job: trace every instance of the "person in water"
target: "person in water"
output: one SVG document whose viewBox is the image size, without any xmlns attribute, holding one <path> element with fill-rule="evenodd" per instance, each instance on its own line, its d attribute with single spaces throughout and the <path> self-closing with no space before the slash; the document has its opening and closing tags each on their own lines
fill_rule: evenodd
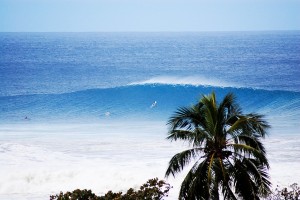
<svg viewBox="0 0 300 200">
<path fill-rule="evenodd" d="M 157 103 L 157 101 L 154 101 L 150 107 L 151 108 L 155 107 Z"/>
</svg>

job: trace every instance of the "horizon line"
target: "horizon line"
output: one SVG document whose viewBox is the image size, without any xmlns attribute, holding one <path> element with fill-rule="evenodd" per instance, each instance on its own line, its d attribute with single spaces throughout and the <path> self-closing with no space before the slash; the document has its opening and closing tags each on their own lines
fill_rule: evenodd
<svg viewBox="0 0 300 200">
<path fill-rule="evenodd" d="M 199 33 L 218 32 L 295 32 L 300 31 L 300 29 L 289 29 L 284 30 L 212 30 L 194 31 L 0 31 L 0 33 Z"/>
</svg>

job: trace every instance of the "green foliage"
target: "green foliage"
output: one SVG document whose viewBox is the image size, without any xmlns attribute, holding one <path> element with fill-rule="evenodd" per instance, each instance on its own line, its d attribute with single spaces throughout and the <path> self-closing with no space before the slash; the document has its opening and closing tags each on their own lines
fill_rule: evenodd
<svg viewBox="0 0 300 200">
<path fill-rule="evenodd" d="M 167 196 L 170 189 L 170 184 L 169 184 L 162 180 L 158 180 L 158 178 L 153 178 L 155 179 L 149 179 L 146 183 L 141 186 L 140 186 L 139 190 L 135 190 L 131 188 L 125 193 L 120 192 L 116 193 L 109 191 L 103 196 L 97 196 L 89 190 L 82 190 L 78 189 L 73 191 L 74 192 L 65 192 L 67 193 L 60 192 L 59 194 L 53 195 L 50 196 L 50 200 L 142 200 L 140 199 L 147 200 L 161 200 L 162 198 Z"/>
<path fill-rule="evenodd" d="M 270 184 L 268 172 L 269 164 L 266 156 L 266 152 L 261 140 L 266 134 L 266 130 L 270 127 L 263 119 L 263 115 L 253 114 L 243 114 L 240 108 L 236 102 L 233 94 L 227 94 L 221 103 L 217 104 L 215 92 L 210 95 L 203 96 L 197 104 L 190 107 L 179 108 L 171 118 L 168 123 L 170 127 L 167 139 L 187 141 L 190 144 L 191 148 L 173 156 L 169 162 L 169 166 L 166 172 L 166 176 L 173 175 L 173 176 L 182 171 L 185 166 L 194 160 L 195 163 L 186 176 L 181 186 L 179 199 L 199 200 L 206 199 L 212 199 L 216 200 L 220 199 L 221 193 L 224 199 L 246 199 L 253 200 L 265 197 L 270 193 Z"/>
<path fill-rule="evenodd" d="M 50 200 L 101 200 L 101 198 L 96 196 L 91 190 L 87 190 L 85 189 L 83 190 L 77 189 L 72 192 L 65 192 L 67 193 L 60 192 L 60 194 L 52 195 L 50 196 Z"/>
<path fill-rule="evenodd" d="M 277 187 L 273 193 L 265 200 L 299 200 L 300 198 L 300 188 L 297 183 L 295 183 L 291 185 L 287 188 L 280 189 Z"/>
</svg>

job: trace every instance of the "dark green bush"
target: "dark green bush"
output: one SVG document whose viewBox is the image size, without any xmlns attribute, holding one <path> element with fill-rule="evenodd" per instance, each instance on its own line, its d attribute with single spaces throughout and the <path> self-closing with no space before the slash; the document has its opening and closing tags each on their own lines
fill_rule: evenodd
<svg viewBox="0 0 300 200">
<path fill-rule="evenodd" d="M 168 196 L 168 193 L 170 189 L 170 184 L 169 184 L 162 180 L 158 180 L 158 178 L 153 178 L 155 179 L 149 179 L 146 183 L 141 186 L 140 186 L 139 190 L 135 190 L 131 188 L 125 193 L 120 192 L 116 193 L 109 191 L 103 196 L 98 196 L 94 194 L 91 190 L 87 190 L 85 189 L 83 190 L 77 189 L 72 192 L 65 192 L 67 193 L 60 192 L 59 194 L 53 195 L 50 196 L 50 200 L 160 200 L 164 197 Z"/>
<path fill-rule="evenodd" d="M 297 183 L 295 183 L 286 188 L 280 189 L 278 185 L 277 187 L 268 198 L 265 199 L 268 200 L 299 200 L 300 198 L 300 188 Z"/>
</svg>

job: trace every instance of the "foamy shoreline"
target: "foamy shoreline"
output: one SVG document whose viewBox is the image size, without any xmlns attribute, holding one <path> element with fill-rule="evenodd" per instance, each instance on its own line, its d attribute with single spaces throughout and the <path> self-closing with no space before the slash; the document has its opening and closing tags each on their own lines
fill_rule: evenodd
<svg viewBox="0 0 300 200">
<path fill-rule="evenodd" d="M 184 144 L 168 142 L 165 138 L 168 129 L 161 121 L 144 124 L 140 123 L 128 125 L 105 124 L 65 125 L 50 126 L 40 125 L 32 125 L 26 128 L 22 124 L 18 127 L 9 125 L 0 128 L 0 173 L 1 177 L 0 184 L 0 199 L 6 199 L 9 195 L 9 199 L 47 199 L 50 194 L 77 189 L 90 189 L 97 194 L 104 193 L 109 190 L 118 191 L 124 191 L 131 187 L 137 187 L 151 178 L 157 177 L 163 179 L 169 159 L 177 152 L 185 148 Z M 275 135 L 270 135 L 264 141 L 271 167 L 270 172 L 273 185 L 287 186 L 295 182 L 300 183 L 300 171 L 298 170 L 300 161 L 300 135 L 285 136 Z M 169 199 L 176 198 L 182 180 L 184 176 L 184 172 L 174 179 L 170 177 L 167 181 L 174 187 L 170 192 Z"/>
</svg>

